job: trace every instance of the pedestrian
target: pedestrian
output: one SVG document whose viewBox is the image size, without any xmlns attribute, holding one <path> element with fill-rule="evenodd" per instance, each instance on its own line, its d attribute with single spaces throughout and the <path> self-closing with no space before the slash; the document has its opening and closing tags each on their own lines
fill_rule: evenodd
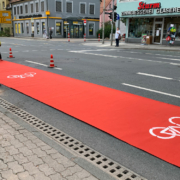
<svg viewBox="0 0 180 180">
<path fill-rule="evenodd" d="M 119 29 L 118 26 L 115 34 L 116 44 L 117 45 L 114 47 L 119 47 L 119 41 L 121 38 L 121 34 Z"/>
<path fill-rule="evenodd" d="M 53 33 L 52 28 L 50 28 L 50 39 L 52 39 L 52 35 Z"/>
</svg>

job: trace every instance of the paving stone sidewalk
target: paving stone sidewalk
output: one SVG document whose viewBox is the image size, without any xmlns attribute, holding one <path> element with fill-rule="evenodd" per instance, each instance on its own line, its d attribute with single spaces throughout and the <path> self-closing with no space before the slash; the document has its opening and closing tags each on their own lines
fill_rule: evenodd
<svg viewBox="0 0 180 180">
<path fill-rule="evenodd" d="M 57 151 L 46 144 L 24 128 L 19 125 L 11 119 L 0 112 L 0 180 L 98 180 L 88 172 L 78 165 L 61 154 Z"/>
</svg>

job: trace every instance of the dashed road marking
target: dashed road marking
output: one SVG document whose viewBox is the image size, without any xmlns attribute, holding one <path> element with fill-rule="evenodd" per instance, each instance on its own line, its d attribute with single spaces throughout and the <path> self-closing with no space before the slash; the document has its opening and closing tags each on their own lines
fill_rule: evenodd
<svg viewBox="0 0 180 180">
<path fill-rule="evenodd" d="M 123 85 L 135 88 L 144 90 L 156 93 L 164 95 L 173 97 L 178 98 L 180 98 L 180 96 L 168 93 L 167 93 L 160 91 L 155 90 L 142 87 L 129 84 L 125 83 L 122 83 L 122 85 Z"/>
<path fill-rule="evenodd" d="M 137 74 L 140 75 L 148 76 L 153 77 L 164 79 L 169 80 L 173 80 L 173 78 L 172 78 L 161 76 L 150 74 L 138 72 Z"/>
</svg>

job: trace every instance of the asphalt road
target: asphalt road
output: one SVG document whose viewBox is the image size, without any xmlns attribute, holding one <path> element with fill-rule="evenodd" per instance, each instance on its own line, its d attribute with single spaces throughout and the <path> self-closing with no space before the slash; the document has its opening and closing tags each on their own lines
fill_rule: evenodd
<svg viewBox="0 0 180 180">
<path fill-rule="evenodd" d="M 6 38 L 1 38 L 2 44 L 0 50 L 2 53 L 2 59 L 21 64 L 70 77 L 97 84 L 119 90 L 127 92 L 174 105 L 180 106 L 180 54 L 177 52 L 159 51 L 135 50 L 122 49 L 113 47 L 103 46 L 99 43 L 87 42 L 86 44 L 79 42 L 53 41 Z M 4 86 L 0 86 L 3 92 L 0 96 L 10 102 L 54 126 L 114 160 L 135 172 L 150 180 L 180 180 L 180 169 L 143 151 L 129 145 L 95 128 L 84 123 L 48 106 L 22 94 Z M 51 69 L 43 65 L 49 65 L 50 55 L 53 54 L 55 63 L 58 69 Z M 12 48 L 14 59 L 7 59 L 9 48 Z"/>
</svg>

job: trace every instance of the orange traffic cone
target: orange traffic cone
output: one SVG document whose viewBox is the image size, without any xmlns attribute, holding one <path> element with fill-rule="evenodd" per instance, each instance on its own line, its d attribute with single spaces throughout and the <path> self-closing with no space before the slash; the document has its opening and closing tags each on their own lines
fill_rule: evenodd
<svg viewBox="0 0 180 180">
<path fill-rule="evenodd" d="M 55 67 L 53 57 L 52 53 L 51 55 L 50 58 L 50 64 L 49 68 L 54 68 Z"/>
<path fill-rule="evenodd" d="M 13 57 L 12 50 L 10 47 L 9 52 L 9 57 L 8 58 L 16 58 L 14 57 Z"/>
</svg>

